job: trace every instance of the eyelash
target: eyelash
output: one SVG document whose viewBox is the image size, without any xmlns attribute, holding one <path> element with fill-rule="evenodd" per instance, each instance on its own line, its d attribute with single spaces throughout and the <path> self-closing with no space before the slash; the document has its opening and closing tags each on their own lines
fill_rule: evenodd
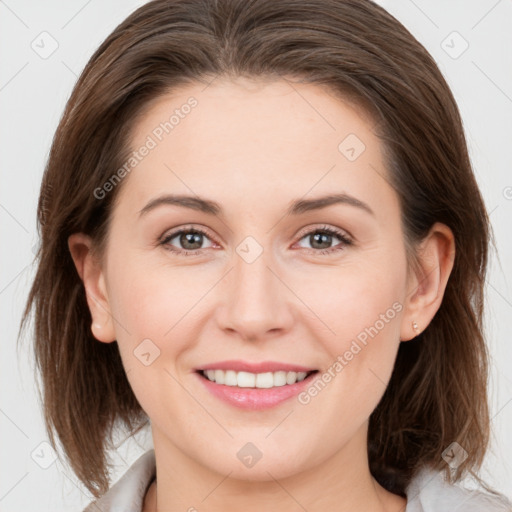
<svg viewBox="0 0 512 512">
<path fill-rule="evenodd" d="M 310 253 L 318 254 L 322 255 L 335 253 L 353 244 L 352 240 L 346 236 L 344 232 L 328 226 L 324 226 L 320 228 L 316 228 L 305 233 L 299 238 L 299 240 L 317 233 L 321 233 L 335 236 L 340 239 L 342 243 L 337 247 L 325 249 L 308 249 Z M 203 249 L 191 250 L 187 250 L 177 249 L 169 245 L 170 240 L 184 233 L 192 233 L 201 234 L 209 238 L 211 238 L 206 231 L 200 228 L 190 227 L 173 232 L 162 238 L 159 242 L 165 249 L 177 254 L 180 254 L 186 256 L 195 256 L 200 254 Z"/>
</svg>

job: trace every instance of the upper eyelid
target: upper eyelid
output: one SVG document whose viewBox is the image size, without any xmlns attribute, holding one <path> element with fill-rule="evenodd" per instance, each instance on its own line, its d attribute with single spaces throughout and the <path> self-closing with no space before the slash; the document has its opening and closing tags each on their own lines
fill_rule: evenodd
<svg viewBox="0 0 512 512">
<path fill-rule="evenodd" d="M 322 225 L 304 228 L 303 230 L 300 230 L 296 236 L 302 238 L 307 235 L 314 232 L 331 231 L 333 235 L 339 236 L 343 236 L 348 239 L 353 240 L 354 238 L 348 231 L 342 228 L 335 227 L 324 224 Z"/>
<path fill-rule="evenodd" d="M 173 229 L 165 231 L 159 239 L 162 242 L 166 240 L 171 239 L 175 237 L 183 232 L 190 232 L 197 231 L 207 236 L 215 242 L 217 237 L 210 235 L 209 230 L 206 228 L 194 226 L 185 226 L 176 229 L 176 230 Z"/>
</svg>

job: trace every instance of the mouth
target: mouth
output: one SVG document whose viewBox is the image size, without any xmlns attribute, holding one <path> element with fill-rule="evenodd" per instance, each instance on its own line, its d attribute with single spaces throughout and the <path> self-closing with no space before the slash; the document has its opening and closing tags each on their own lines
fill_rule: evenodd
<svg viewBox="0 0 512 512">
<path fill-rule="evenodd" d="M 309 378 L 318 372 L 318 370 L 302 371 L 284 371 L 286 370 L 270 371 L 257 373 L 245 371 L 236 371 L 232 369 L 209 368 L 207 369 L 200 369 L 196 371 L 201 377 L 215 384 L 239 388 L 245 388 L 266 389 L 287 386 L 292 386 Z"/>
<path fill-rule="evenodd" d="M 218 368 L 219 362 L 214 364 L 195 370 L 200 383 L 209 395 L 232 407 L 244 410 L 261 411 L 273 408 L 292 399 L 298 395 L 308 386 L 312 385 L 319 371 L 295 365 L 286 365 L 280 364 L 281 369 L 274 363 L 262 363 L 258 365 L 251 365 L 260 368 L 257 372 L 246 371 L 248 364 L 241 363 L 234 366 L 232 362 L 222 364 L 223 368 Z M 274 371 L 261 371 L 262 367 Z"/>
</svg>

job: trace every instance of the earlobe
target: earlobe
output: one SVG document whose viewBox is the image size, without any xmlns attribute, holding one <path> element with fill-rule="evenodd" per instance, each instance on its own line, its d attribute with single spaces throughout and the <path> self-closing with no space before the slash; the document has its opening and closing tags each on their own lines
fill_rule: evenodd
<svg viewBox="0 0 512 512">
<path fill-rule="evenodd" d="M 92 251 L 92 241 L 90 237 L 82 233 L 74 233 L 68 239 L 68 247 L 78 273 L 83 283 L 88 304 L 92 319 L 91 331 L 95 338 L 100 341 L 107 343 L 115 341 L 116 337 L 105 282 L 104 272 L 100 264 L 96 259 Z"/>
<path fill-rule="evenodd" d="M 453 268 L 455 256 L 455 242 L 453 234 L 449 227 L 441 223 L 435 223 L 430 230 L 428 235 L 422 242 L 418 250 L 419 272 L 413 276 L 413 284 L 406 297 L 405 302 L 404 314 L 402 318 L 401 333 L 401 341 L 409 341 L 425 330 L 440 307 L 442 302 L 449 277 Z"/>
</svg>

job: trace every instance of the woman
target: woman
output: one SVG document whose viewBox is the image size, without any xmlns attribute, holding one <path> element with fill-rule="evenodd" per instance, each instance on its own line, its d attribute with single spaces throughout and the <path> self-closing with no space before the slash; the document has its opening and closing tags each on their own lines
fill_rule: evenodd
<svg viewBox="0 0 512 512">
<path fill-rule="evenodd" d="M 510 503 L 496 492 L 471 492 L 456 484 L 468 474 L 476 477 L 488 446 L 487 353 L 482 331 L 483 292 L 491 227 L 471 168 L 458 109 L 449 88 L 429 54 L 397 20 L 369 0 L 255 0 L 157 0 L 144 5 L 117 27 L 92 57 L 78 81 L 56 133 L 42 185 L 38 213 L 42 239 L 38 269 L 25 312 L 36 309 L 35 350 L 42 377 L 47 428 L 53 444 L 55 431 L 77 476 L 98 500 L 86 510 L 285 510 L 370 510 L 375 511 L 512 510 Z M 109 489 L 107 456 L 113 431 L 122 426 L 136 433 L 150 420 L 154 449 L 143 455 L 113 488 Z"/>
</svg>

